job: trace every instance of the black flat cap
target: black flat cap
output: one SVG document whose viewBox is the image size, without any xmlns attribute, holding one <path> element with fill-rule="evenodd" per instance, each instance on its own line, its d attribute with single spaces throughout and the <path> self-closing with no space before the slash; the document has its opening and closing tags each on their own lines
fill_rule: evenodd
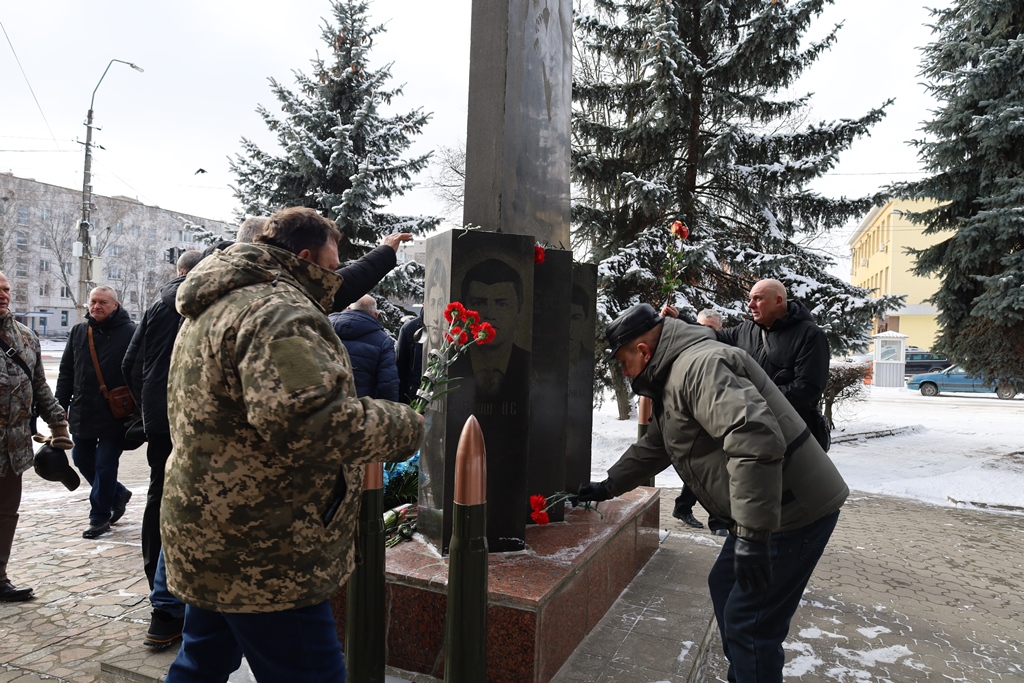
<svg viewBox="0 0 1024 683">
<path fill-rule="evenodd" d="M 46 444 L 34 455 L 34 470 L 42 478 L 49 481 L 59 481 L 70 491 L 77 489 L 80 484 L 80 479 L 77 473 L 70 465 L 65 451 L 56 449 Z"/>
<path fill-rule="evenodd" d="M 629 308 L 606 327 L 605 334 L 609 348 L 608 359 L 613 358 L 616 352 L 624 345 L 663 322 L 663 318 L 659 316 L 653 307 L 645 302 Z"/>
</svg>

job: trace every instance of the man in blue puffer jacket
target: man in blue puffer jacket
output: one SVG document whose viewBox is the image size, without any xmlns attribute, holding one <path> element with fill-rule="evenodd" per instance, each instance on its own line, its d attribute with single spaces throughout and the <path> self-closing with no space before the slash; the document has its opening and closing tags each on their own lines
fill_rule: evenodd
<svg viewBox="0 0 1024 683">
<path fill-rule="evenodd" d="M 379 321 L 376 300 L 370 295 L 364 295 L 345 310 L 328 316 L 335 330 L 350 356 L 358 396 L 395 401 L 399 401 L 399 382 L 394 343 Z"/>
</svg>

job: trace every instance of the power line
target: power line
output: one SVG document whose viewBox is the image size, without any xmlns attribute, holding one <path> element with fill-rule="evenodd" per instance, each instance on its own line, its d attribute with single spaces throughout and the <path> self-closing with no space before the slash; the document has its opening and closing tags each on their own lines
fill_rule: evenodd
<svg viewBox="0 0 1024 683">
<path fill-rule="evenodd" d="M 0 139 L 8 139 L 31 140 L 47 140 L 51 138 L 27 136 L 20 136 L 0 135 Z M 65 140 L 65 142 L 74 142 L 74 140 Z"/>
<path fill-rule="evenodd" d="M 33 89 L 25 71 L 21 64 L 20 59 L 1 21 L 0 24 L 0 30 L 3 30 L 4 35 L 11 49 L 16 61 L 42 117 L 51 137 L 59 151 L 63 151 L 60 146 L 55 137 L 40 104 L 37 99 Z"/>
</svg>

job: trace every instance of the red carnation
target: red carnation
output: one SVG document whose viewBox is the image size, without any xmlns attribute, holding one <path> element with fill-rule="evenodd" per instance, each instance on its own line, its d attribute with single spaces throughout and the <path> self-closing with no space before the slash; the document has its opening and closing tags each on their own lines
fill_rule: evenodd
<svg viewBox="0 0 1024 683">
<path fill-rule="evenodd" d="M 550 521 L 548 513 L 541 510 L 542 511 L 535 511 L 531 513 L 531 518 L 536 524 L 541 525 L 547 525 Z"/>
<path fill-rule="evenodd" d="M 487 322 L 483 322 L 475 329 L 474 334 L 476 341 L 481 344 L 490 343 L 494 338 L 496 333 L 492 325 Z"/>
<path fill-rule="evenodd" d="M 546 505 L 546 497 L 542 495 L 536 494 L 538 495 L 530 495 L 530 506 L 533 511 L 543 511 Z"/>
<path fill-rule="evenodd" d="M 688 238 L 689 232 L 687 227 L 682 222 L 677 220 L 673 223 L 671 227 L 671 231 L 680 239 L 684 240 Z"/>
<path fill-rule="evenodd" d="M 543 247 L 534 245 L 534 264 L 540 264 L 544 263 L 545 259 L 545 251 Z"/>
<path fill-rule="evenodd" d="M 471 329 L 480 323 L 480 316 L 477 311 L 466 309 L 463 313 L 462 318 L 464 326 Z"/>
<path fill-rule="evenodd" d="M 465 307 L 459 302 L 453 302 L 448 304 L 444 312 L 444 317 L 447 322 L 451 323 L 464 317 L 466 313 Z"/>
</svg>

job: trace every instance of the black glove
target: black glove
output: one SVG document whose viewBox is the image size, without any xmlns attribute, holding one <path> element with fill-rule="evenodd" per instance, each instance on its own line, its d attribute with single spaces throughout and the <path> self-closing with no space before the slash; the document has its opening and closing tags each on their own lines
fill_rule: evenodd
<svg viewBox="0 0 1024 683">
<path fill-rule="evenodd" d="M 607 491 L 606 482 L 591 482 L 580 487 L 579 492 L 573 503 L 574 507 L 578 503 L 606 501 L 613 497 Z"/>
<path fill-rule="evenodd" d="M 734 550 L 734 571 L 740 587 L 744 592 L 752 590 L 763 591 L 767 589 L 772 580 L 772 569 L 769 545 L 743 538 L 737 538 Z"/>
</svg>

